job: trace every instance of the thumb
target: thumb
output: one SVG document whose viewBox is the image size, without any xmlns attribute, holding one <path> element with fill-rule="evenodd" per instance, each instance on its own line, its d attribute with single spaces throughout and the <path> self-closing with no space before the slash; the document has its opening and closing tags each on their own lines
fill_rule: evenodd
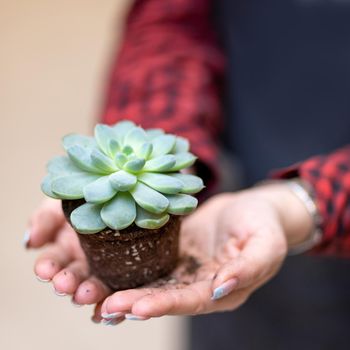
<svg viewBox="0 0 350 350">
<path fill-rule="evenodd" d="M 234 291 L 232 290 L 246 288 L 259 282 L 268 280 L 270 276 L 274 275 L 278 270 L 286 254 L 286 244 L 283 235 L 272 234 L 270 230 L 264 228 L 249 237 L 241 252 L 237 257 L 232 259 L 219 268 L 212 283 L 212 300 L 218 300 Z"/>
<path fill-rule="evenodd" d="M 41 205 L 38 209 L 34 212 L 29 221 L 29 227 L 26 232 L 26 247 L 40 247 L 54 239 L 58 231 L 62 226 L 65 222 L 64 215 L 61 206 L 61 201 L 50 199 L 46 199 Z"/>
</svg>

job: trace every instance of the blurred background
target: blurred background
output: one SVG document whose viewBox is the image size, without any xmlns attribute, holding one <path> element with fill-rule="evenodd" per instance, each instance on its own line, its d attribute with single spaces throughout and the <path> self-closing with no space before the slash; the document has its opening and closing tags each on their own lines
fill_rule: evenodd
<svg viewBox="0 0 350 350">
<path fill-rule="evenodd" d="M 0 292 L 0 349 L 12 350 L 27 349 L 85 349 L 132 349 L 172 350 L 183 349 L 185 334 L 184 322 L 181 318 L 171 317 L 142 322 L 126 322 L 116 327 L 93 324 L 90 320 L 93 308 L 86 306 L 78 309 L 72 305 L 69 297 L 56 297 L 51 285 L 38 282 L 33 274 L 33 263 L 38 252 L 26 252 L 21 242 L 26 226 L 27 218 L 43 198 L 39 186 L 45 172 L 45 163 L 53 155 L 61 153 L 60 140 L 63 134 L 71 132 L 89 133 L 100 109 L 104 83 L 111 54 L 120 37 L 129 0 L 63 0 L 59 1 L 37 0 L 0 0 L 0 124 L 1 192 L 0 213 L 2 225 L 2 241 L 0 247 L 0 269 L 2 278 Z"/>
</svg>

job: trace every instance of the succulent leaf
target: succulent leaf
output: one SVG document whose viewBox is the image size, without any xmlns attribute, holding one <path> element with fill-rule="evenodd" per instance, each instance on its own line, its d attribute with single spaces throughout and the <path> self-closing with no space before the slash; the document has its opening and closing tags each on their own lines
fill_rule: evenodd
<svg viewBox="0 0 350 350">
<path fill-rule="evenodd" d="M 107 226 L 112 228 L 116 230 L 120 230 L 125 228 L 131 225 L 134 221 L 136 217 L 136 206 L 135 202 L 132 197 L 128 192 L 118 192 L 116 196 L 109 202 L 105 204 L 101 212 L 101 217 L 104 222 Z M 115 214 L 118 213 L 118 215 Z"/>
<path fill-rule="evenodd" d="M 118 152 L 115 157 L 115 161 L 116 165 L 120 168 L 122 168 L 127 161 L 128 159 L 126 155 L 120 152 Z"/>
<path fill-rule="evenodd" d="M 190 148 L 190 145 L 188 140 L 182 137 L 178 136 L 176 139 L 176 141 L 174 149 L 174 153 L 179 153 L 188 152 Z"/>
<path fill-rule="evenodd" d="M 78 145 L 82 147 L 89 148 L 93 148 L 97 147 L 97 143 L 93 137 L 76 134 L 72 133 L 67 135 L 63 137 L 62 142 L 63 146 L 66 151 L 71 147 L 75 145 Z"/>
<path fill-rule="evenodd" d="M 198 201 L 196 198 L 186 194 L 177 194 L 175 195 L 166 195 L 166 196 L 169 201 L 169 206 L 167 210 L 168 213 L 176 215 L 183 215 L 188 214 L 194 210 L 197 207 Z"/>
<path fill-rule="evenodd" d="M 183 187 L 183 183 L 180 180 L 175 178 L 168 175 L 157 173 L 144 173 L 138 176 L 138 180 L 150 187 L 162 193 L 167 194 L 175 194 L 181 192 Z"/>
<path fill-rule="evenodd" d="M 148 140 L 151 140 L 159 136 L 164 134 L 164 131 L 162 129 L 158 128 L 153 128 L 145 130 L 146 134 L 147 134 Z"/>
<path fill-rule="evenodd" d="M 113 126 L 113 128 L 116 134 L 117 141 L 121 144 L 123 144 L 125 136 L 128 132 L 129 131 L 136 126 L 132 121 L 124 120 L 117 123 Z"/>
<path fill-rule="evenodd" d="M 109 180 L 109 176 L 103 176 L 94 181 L 83 188 L 83 194 L 86 201 L 87 202 L 99 204 L 100 203 L 104 203 L 108 201 L 115 196 L 117 192 L 112 186 Z"/>
<path fill-rule="evenodd" d="M 137 152 L 137 156 L 141 158 L 148 159 L 151 155 L 153 150 L 153 146 L 152 143 L 148 142 L 145 142 Z"/>
<path fill-rule="evenodd" d="M 124 140 L 124 144 L 126 144 L 130 146 L 136 151 L 146 142 L 147 142 L 147 135 L 144 130 L 140 127 L 134 127 L 127 133 Z"/>
<path fill-rule="evenodd" d="M 54 194 L 59 197 L 63 199 L 80 199 L 84 197 L 83 192 L 84 187 L 97 179 L 101 176 L 85 173 L 82 174 L 77 174 L 65 175 L 54 178 L 51 183 L 51 189 Z"/>
<path fill-rule="evenodd" d="M 186 152 L 181 152 L 183 153 L 178 153 L 174 155 L 176 162 L 174 166 L 170 169 L 167 171 L 172 171 L 172 172 L 181 170 L 182 169 L 189 167 L 192 165 L 193 165 L 197 158 L 192 153 Z"/>
<path fill-rule="evenodd" d="M 153 148 L 152 157 L 156 157 L 164 155 L 170 153 L 171 151 L 174 147 L 176 141 L 176 137 L 173 135 L 168 135 L 170 134 L 166 135 L 161 135 L 153 139 L 152 142 Z"/>
<path fill-rule="evenodd" d="M 113 188 L 117 190 L 118 191 L 127 191 L 134 187 L 137 181 L 137 177 L 134 175 L 127 172 L 123 170 L 121 170 L 109 176 L 109 180 Z"/>
<path fill-rule="evenodd" d="M 183 187 L 181 190 L 182 193 L 189 194 L 193 194 L 197 193 L 203 189 L 204 187 L 203 180 L 199 177 L 194 175 L 188 174 L 174 173 L 176 174 L 170 174 L 168 175 L 179 180 L 183 183 Z"/>
<path fill-rule="evenodd" d="M 145 159 L 141 158 L 137 158 L 128 161 L 124 164 L 123 169 L 132 173 L 137 173 L 144 167 L 145 163 Z"/>
<path fill-rule="evenodd" d="M 81 169 L 74 165 L 74 163 L 66 156 L 59 156 L 52 158 L 47 164 L 47 170 L 50 174 L 55 175 L 59 175 L 77 173 L 81 173 L 82 171 Z"/>
<path fill-rule="evenodd" d="M 96 233 L 102 230 L 107 226 L 102 220 L 100 214 L 102 205 L 98 204 L 86 203 L 77 208 L 71 213 L 70 218 L 73 227 L 80 233 L 87 234 L 91 234 Z"/>
<path fill-rule="evenodd" d="M 167 209 L 169 202 L 167 198 L 163 195 L 144 184 L 138 182 L 130 192 L 137 204 L 146 210 L 152 213 L 157 214 L 163 213 Z"/>
<path fill-rule="evenodd" d="M 54 194 L 51 189 L 52 183 L 52 175 L 46 175 L 43 180 L 41 184 L 41 190 L 48 196 L 52 198 L 59 199 L 60 197 Z"/>
<path fill-rule="evenodd" d="M 135 220 L 135 224 L 139 227 L 147 229 L 156 229 L 161 227 L 167 223 L 170 217 L 167 213 L 159 214 L 154 214 L 149 212 L 145 210 L 141 207 L 137 205 L 137 215 Z"/>
<path fill-rule="evenodd" d="M 113 149 L 111 149 L 111 143 L 113 140 L 113 148 L 119 148 L 119 145 L 116 139 L 116 134 L 115 130 L 111 127 L 103 124 L 97 124 L 95 127 L 94 132 L 95 138 L 99 147 L 106 155 L 113 156 L 115 153 Z M 115 146 L 117 145 L 118 147 Z"/>
<path fill-rule="evenodd" d="M 168 171 L 174 167 L 176 163 L 176 160 L 175 155 L 169 154 L 161 156 L 149 160 L 146 162 L 144 168 L 143 166 L 143 171 L 155 172 L 159 172 Z"/>
<path fill-rule="evenodd" d="M 91 155 L 91 150 L 78 145 L 74 145 L 70 147 L 69 147 L 67 151 L 69 157 L 72 162 L 79 168 L 88 172 L 95 173 L 101 173 L 100 169 L 96 167 L 92 164 Z"/>
<path fill-rule="evenodd" d="M 91 154 L 91 162 L 93 166 L 97 168 L 104 173 L 108 174 L 109 173 L 119 170 L 118 169 L 114 162 L 107 156 L 101 152 L 97 150 L 93 150 Z"/>
</svg>

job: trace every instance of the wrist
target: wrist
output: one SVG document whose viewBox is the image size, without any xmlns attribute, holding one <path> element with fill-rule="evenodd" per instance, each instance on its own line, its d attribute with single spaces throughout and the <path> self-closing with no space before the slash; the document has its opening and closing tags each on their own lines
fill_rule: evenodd
<svg viewBox="0 0 350 350">
<path fill-rule="evenodd" d="M 301 199 L 291 190 L 290 186 L 288 186 L 287 181 L 277 181 L 279 182 L 266 183 L 256 188 L 264 199 L 270 202 L 270 203 L 274 208 L 280 221 L 282 227 L 288 244 L 288 248 L 298 246 L 304 242 L 307 241 L 314 229 L 314 223 L 313 218 L 309 211 Z"/>
</svg>

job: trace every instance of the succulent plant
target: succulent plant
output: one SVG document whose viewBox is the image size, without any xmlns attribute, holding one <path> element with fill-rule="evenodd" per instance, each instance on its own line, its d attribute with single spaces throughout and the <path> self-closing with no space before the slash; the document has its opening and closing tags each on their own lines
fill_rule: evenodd
<svg viewBox="0 0 350 350">
<path fill-rule="evenodd" d="M 48 174 L 44 179 L 41 186 L 44 193 L 52 198 L 67 200 L 75 200 L 84 199 L 85 203 L 81 205 L 72 212 L 70 218 L 73 226 L 77 232 L 89 234 L 98 232 L 108 227 L 115 230 L 121 230 L 134 223 L 141 228 L 152 229 L 158 228 L 166 224 L 169 219 L 169 214 L 178 215 L 184 215 L 189 213 L 197 207 L 197 199 L 190 195 L 198 192 L 204 187 L 201 179 L 193 175 L 181 173 L 181 170 L 190 166 L 195 162 L 196 158 L 189 150 L 189 142 L 185 138 L 165 133 L 160 129 L 149 129 L 145 130 L 130 121 L 125 120 L 119 122 L 112 126 L 97 124 L 94 131 L 94 137 L 75 134 L 69 134 L 63 138 L 63 146 L 68 156 L 59 156 L 50 160 L 47 165 Z"/>
</svg>

